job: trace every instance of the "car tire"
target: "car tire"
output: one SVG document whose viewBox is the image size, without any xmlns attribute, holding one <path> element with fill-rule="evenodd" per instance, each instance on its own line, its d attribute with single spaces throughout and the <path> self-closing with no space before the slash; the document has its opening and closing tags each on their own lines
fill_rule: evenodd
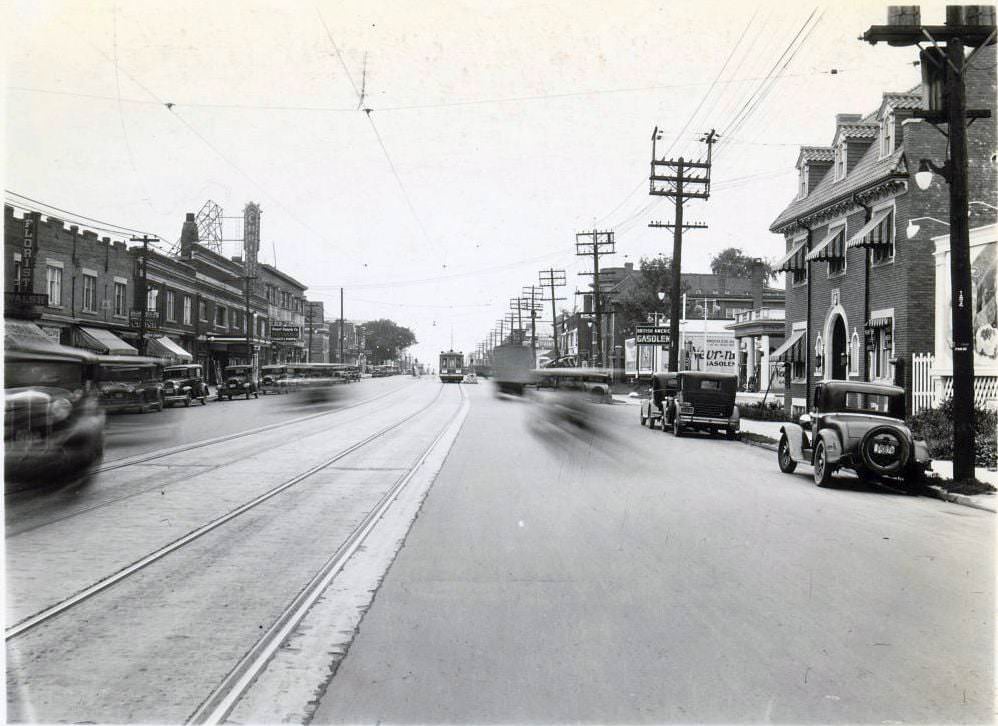
<svg viewBox="0 0 998 726">
<path fill-rule="evenodd" d="M 789 441 L 787 435 L 783 433 L 778 445 L 778 465 L 782 473 L 791 474 L 796 470 L 797 464 L 793 459 L 790 453 Z"/>
<path fill-rule="evenodd" d="M 202 406 L 205 406 L 206 404 L 206 395 L 202 395 L 200 398 L 200 402 Z"/>
<path fill-rule="evenodd" d="M 814 452 L 813 464 L 814 478 L 815 482 L 818 487 L 827 487 L 831 482 L 833 470 L 827 459 L 824 442 L 819 440 Z"/>
<path fill-rule="evenodd" d="M 675 416 L 673 420 L 672 429 L 672 433 L 677 439 L 683 435 L 683 428 L 679 420 L 678 416 Z"/>
<path fill-rule="evenodd" d="M 725 438 L 730 441 L 738 440 L 739 436 L 739 432 L 733 429 L 729 429 L 725 431 Z"/>
<path fill-rule="evenodd" d="M 258 399 L 259 397 L 259 395 L 255 392 L 253 393 L 254 399 Z"/>
<path fill-rule="evenodd" d="M 649 421 L 648 417 L 644 416 L 643 411 L 640 415 L 640 423 L 643 427 L 644 426 L 649 423 L 647 422 Z"/>
<path fill-rule="evenodd" d="M 864 436 L 859 446 L 860 455 L 865 466 L 872 472 L 880 476 L 889 476 L 894 477 L 901 476 L 907 470 L 911 454 L 911 449 L 905 435 L 894 426 L 878 426 L 869 430 Z M 898 442 L 899 450 L 897 461 L 888 466 L 874 460 L 874 455 L 871 451 L 875 437 L 886 434 Z"/>
</svg>

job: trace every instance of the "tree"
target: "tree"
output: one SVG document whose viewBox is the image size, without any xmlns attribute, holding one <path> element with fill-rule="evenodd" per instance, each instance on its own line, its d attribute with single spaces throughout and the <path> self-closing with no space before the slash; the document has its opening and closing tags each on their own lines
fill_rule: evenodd
<svg viewBox="0 0 998 726">
<path fill-rule="evenodd" d="M 616 324 L 618 336 L 633 337 L 637 325 L 647 324 L 654 321 L 657 313 L 661 322 L 669 317 L 671 310 L 672 259 L 666 255 L 652 258 L 642 258 L 637 273 L 625 279 L 618 293 L 614 295 L 612 302 L 617 316 Z M 680 295 L 685 292 L 687 285 L 683 283 Z M 663 299 L 659 299 L 658 292 L 664 292 Z"/>
<path fill-rule="evenodd" d="M 377 365 L 396 359 L 401 351 L 417 343 L 417 339 L 411 330 L 388 319 L 380 319 L 364 323 L 365 337 L 365 351 L 368 359 L 372 364 Z"/>
<path fill-rule="evenodd" d="M 745 255 L 740 248 L 729 247 L 712 258 L 711 265 L 712 274 L 736 278 L 751 278 L 755 264 L 761 264 L 764 280 L 774 278 L 778 275 L 767 261 Z"/>
</svg>

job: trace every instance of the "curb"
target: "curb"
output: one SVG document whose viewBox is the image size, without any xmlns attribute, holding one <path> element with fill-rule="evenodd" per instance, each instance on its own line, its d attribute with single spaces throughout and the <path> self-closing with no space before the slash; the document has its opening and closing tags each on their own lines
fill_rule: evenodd
<svg viewBox="0 0 998 726">
<path fill-rule="evenodd" d="M 983 502 L 977 501 L 971 496 L 951 493 L 939 486 L 929 484 L 924 489 L 924 495 L 933 498 L 993 513 L 998 513 L 998 509 L 994 506 L 986 506 Z"/>
<path fill-rule="evenodd" d="M 975 500 L 972 496 L 951 493 L 939 486 L 929 484 L 924 487 L 922 495 L 928 497 L 992 513 L 998 513 L 998 508 L 993 504 L 989 505 L 983 502 Z M 776 452 L 778 449 L 777 445 L 742 439 L 738 440 L 743 444 Z"/>
</svg>

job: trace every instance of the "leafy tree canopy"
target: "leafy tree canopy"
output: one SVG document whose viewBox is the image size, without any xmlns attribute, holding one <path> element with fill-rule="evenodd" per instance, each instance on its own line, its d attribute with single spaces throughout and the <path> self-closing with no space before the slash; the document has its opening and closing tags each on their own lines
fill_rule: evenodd
<svg viewBox="0 0 998 726">
<path fill-rule="evenodd" d="M 380 319 L 364 323 L 365 337 L 365 349 L 368 360 L 375 365 L 382 364 L 397 358 L 400 352 L 418 342 L 412 331 L 388 319 Z"/>
<path fill-rule="evenodd" d="M 637 325 L 653 322 L 657 313 L 661 322 L 670 316 L 672 293 L 672 258 L 667 256 L 658 256 L 651 258 L 642 258 L 637 272 L 629 277 L 622 285 L 622 289 L 613 298 L 618 317 L 616 324 L 626 337 L 633 335 Z M 680 295 L 687 290 L 685 282 L 678 294 Z M 659 292 L 663 293 L 662 299 L 659 298 Z"/>
<path fill-rule="evenodd" d="M 712 274 L 730 277 L 751 278 L 755 265 L 761 264 L 763 272 L 764 280 L 774 278 L 777 274 L 768 262 L 745 255 L 740 248 L 728 247 L 712 258 L 711 265 Z"/>
</svg>

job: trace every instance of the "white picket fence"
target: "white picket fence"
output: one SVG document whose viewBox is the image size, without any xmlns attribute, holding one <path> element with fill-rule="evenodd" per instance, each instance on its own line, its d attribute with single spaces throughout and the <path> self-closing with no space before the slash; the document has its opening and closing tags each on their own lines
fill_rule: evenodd
<svg viewBox="0 0 998 726">
<path fill-rule="evenodd" d="M 912 354 L 912 409 L 910 413 L 914 414 L 926 409 L 933 407 L 935 394 L 933 377 L 931 372 L 934 364 L 934 354 L 924 353 L 926 354 Z"/>
</svg>

